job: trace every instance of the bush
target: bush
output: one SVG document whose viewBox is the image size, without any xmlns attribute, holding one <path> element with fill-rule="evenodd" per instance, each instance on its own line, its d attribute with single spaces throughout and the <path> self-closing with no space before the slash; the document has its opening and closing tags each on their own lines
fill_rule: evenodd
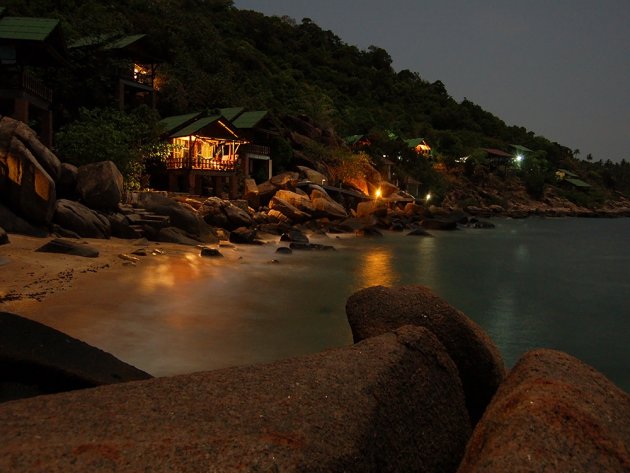
<svg viewBox="0 0 630 473">
<path fill-rule="evenodd" d="M 136 109 L 128 114 L 114 109 L 81 109 L 77 120 L 62 128 L 55 136 L 57 154 L 61 160 L 78 166 L 89 163 L 109 160 L 114 162 L 125 178 L 126 186 L 131 189 L 140 188 L 147 161 L 163 160 L 167 152 L 167 144 L 160 142 L 160 130 L 157 113 L 145 106 Z"/>
</svg>

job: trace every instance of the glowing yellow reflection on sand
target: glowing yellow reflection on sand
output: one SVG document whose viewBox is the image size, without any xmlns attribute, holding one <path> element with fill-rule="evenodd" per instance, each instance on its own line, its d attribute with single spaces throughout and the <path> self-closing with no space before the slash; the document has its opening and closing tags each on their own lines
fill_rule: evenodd
<svg viewBox="0 0 630 473">
<path fill-rule="evenodd" d="M 185 284 L 190 281 L 195 280 L 200 276 L 202 260 L 198 255 L 188 254 L 181 257 L 169 259 L 146 268 L 138 278 L 138 283 L 144 292 L 152 292 L 161 289 L 171 289 Z"/>
<path fill-rule="evenodd" d="M 391 286 L 395 281 L 395 274 L 392 265 L 392 251 L 387 248 L 374 248 L 364 255 L 363 265 L 359 268 L 362 287 L 380 285 Z"/>
</svg>

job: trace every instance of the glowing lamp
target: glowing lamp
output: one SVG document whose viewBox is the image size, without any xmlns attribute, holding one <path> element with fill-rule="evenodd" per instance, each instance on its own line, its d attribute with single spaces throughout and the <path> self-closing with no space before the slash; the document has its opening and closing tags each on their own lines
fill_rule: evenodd
<svg viewBox="0 0 630 473">
<path fill-rule="evenodd" d="M 427 202 L 429 202 L 432 196 L 430 192 L 429 191 L 426 195 L 425 200 Z"/>
<path fill-rule="evenodd" d="M 382 191 L 380 187 L 378 188 L 377 188 L 375 192 L 375 196 L 377 199 L 381 198 L 382 194 Z"/>
</svg>

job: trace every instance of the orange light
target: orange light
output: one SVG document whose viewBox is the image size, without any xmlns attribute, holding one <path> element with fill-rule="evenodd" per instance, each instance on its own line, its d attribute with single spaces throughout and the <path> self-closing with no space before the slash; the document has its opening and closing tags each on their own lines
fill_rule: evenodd
<svg viewBox="0 0 630 473">
<path fill-rule="evenodd" d="M 380 187 L 375 191 L 375 198 L 380 199 L 382 195 L 382 191 Z"/>
</svg>

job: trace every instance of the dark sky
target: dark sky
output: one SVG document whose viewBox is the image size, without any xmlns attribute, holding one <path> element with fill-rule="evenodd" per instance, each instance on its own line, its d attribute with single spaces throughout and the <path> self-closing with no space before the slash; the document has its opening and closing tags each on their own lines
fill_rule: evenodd
<svg viewBox="0 0 630 473">
<path fill-rule="evenodd" d="M 236 8 L 256 10 L 268 15 L 289 16 L 300 22 L 302 18 L 309 18 L 324 29 L 331 30 L 345 42 L 366 50 L 370 45 L 382 47 L 392 56 L 395 70 L 410 69 L 429 81 L 441 80 L 452 97 L 459 101 L 465 97 L 504 120 L 509 125 L 519 125 L 580 152 L 582 160 L 590 152 L 595 159 L 630 160 L 630 0 L 388 0 L 234 0 Z"/>
</svg>

